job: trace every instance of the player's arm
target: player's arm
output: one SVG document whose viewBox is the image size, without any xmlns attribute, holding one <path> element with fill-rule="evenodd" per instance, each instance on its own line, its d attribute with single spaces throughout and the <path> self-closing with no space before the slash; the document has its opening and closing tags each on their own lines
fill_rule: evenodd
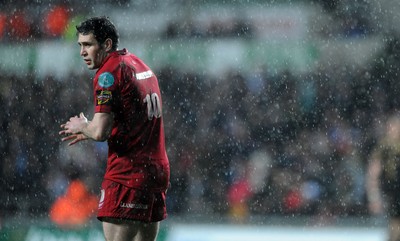
<svg viewBox="0 0 400 241">
<path fill-rule="evenodd" d="M 58 133 L 62 135 L 68 135 L 61 140 L 63 141 L 72 140 L 68 145 L 72 145 L 80 141 L 87 139 L 91 139 L 95 141 L 103 141 L 107 140 L 111 133 L 112 126 L 113 122 L 113 117 L 111 113 L 95 113 L 92 121 L 88 121 L 86 117 L 81 112 L 80 116 L 71 117 L 69 121 L 61 125 L 62 130 Z"/>
<path fill-rule="evenodd" d="M 377 214 L 382 213 L 383 209 L 382 203 L 382 199 L 380 191 L 379 177 L 381 173 L 382 170 L 381 163 L 379 155 L 373 154 L 368 166 L 366 176 L 366 187 L 368 202 L 368 206 L 370 210 L 373 214 Z"/>
<path fill-rule="evenodd" d="M 93 119 L 85 125 L 83 127 L 81 131 L 81 133 L 88 137 L 88 138 L 92 139 L 96 141 L 106 141 L 109 137 L 111 133 L 113 121 L 113 117 L 111 113 L 95 113 Z"/>
</svg>

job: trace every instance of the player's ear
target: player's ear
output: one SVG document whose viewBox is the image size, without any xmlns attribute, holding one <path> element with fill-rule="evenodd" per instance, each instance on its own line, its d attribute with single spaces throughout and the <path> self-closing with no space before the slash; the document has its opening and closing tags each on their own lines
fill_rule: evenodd
<svg viewBox="0 0 400 241">
<path fill-rule="evenodd" d="M 104 47 L 106 51 L 106 52 L 110 52 L 112 49 L 112 40 L 109 38 L 107 38 L 104 43 Z"/>
</svg>

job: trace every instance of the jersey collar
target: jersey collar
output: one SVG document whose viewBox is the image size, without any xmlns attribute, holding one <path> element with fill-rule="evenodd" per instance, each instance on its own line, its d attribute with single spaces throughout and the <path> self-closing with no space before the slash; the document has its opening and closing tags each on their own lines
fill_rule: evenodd
<svg viewBox="0 0 400 241">
<path fill-rule="evenodd" d="M 124 48 L 125 49 L 119 50 L 117 50 L 108 54 L 108 55 L 103 61 L 101 65 L 98 69 L 99 71 L 103 66 L 110 58 L 119 56 L 120 55 L 124 55 L 128 54 L 128 50 Z"/>
</svg>

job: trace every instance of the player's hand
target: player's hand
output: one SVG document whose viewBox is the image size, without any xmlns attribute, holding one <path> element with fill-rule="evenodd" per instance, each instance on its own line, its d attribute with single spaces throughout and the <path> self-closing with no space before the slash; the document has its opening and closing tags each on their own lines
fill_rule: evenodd
<svg viewBox="0 0 400 241">
<path fill-rule="evenodd" d="M 77 116 L 71 117 L 66 123 L 61 125 L 62 130 L 58 133 L 61 135 L 65 135 L 78 134 L 82 132 L 82 129 L 86 127 L 88 123 L 88 121 L 86 117 L 81 112 L 79 117 Z"/>
<path fill-rule="evenodd" d="M 71 117 L 66 123 L 61 125 L 62 130 L 58 133 L 61 135 L 66 135 L 66 137 L 62 138 L 62 142 L 63 141 L 73 140 L 68 145 L 72 145 L 80 141 L 88 139 L 85 135 L 81 133 L 83 128 L 85 128 L 88 123 L 88 121 L 86 117 L 85 117 L 83 113 L 80 113 L 79 117 L 77 116 Z"/>
<path fill-rule="evenodd" d="M 83 140 L 85 140 L 89 138 L 83 134 L 79 133 L 80 134 L 72 134 L 65 137 L 60 140 L 62 141 L 66 141 L 73 140 L 67 144 L 69 145 L 67 146 L 70 146 L 79 142 Z"/>
</svg>

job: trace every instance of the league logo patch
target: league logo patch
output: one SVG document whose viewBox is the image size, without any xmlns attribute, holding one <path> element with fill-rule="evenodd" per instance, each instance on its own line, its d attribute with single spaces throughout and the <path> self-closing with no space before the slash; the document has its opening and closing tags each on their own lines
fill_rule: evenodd
<svg viewBox="0 0 400 241">
<path fill-rule="evenodd" d="M 113 75 L 109 72 L 103 72 L 98 78 L 98 83 L 101 87 L 106 88 L 107 88 L 111 86 L 114 84 L 114 79 Z"/>
<path fill-rule="evenodd" d="M 99 90 L 101 91 L 97 91 L 96 100 L 97 98 L 97 105 L 109 105 L 111 103 L 112 97 L 112 92 L 108 90 Z"/>
</svg>

